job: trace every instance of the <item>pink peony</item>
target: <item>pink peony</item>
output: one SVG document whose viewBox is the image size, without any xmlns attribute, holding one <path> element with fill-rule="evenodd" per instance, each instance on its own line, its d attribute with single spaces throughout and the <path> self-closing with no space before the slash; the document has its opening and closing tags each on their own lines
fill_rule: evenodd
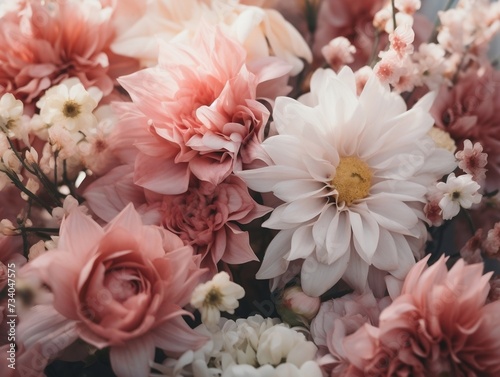
<svg viewBox="0 0 500 377">
<path fill-rule="evenodd" d="M 135 164 L 135 183 L 152 191 L 163 194 L 179 194 L 187 191 L 191 174 L 201 180 L 217 184 L 221 182 L 233 172 L 252 162 L 254 158 L 253 152 L 258 146 L 263 137 L 264 127 L 269 119 L 269 113 L 265 106 L 257 101 L 260 88 L 266 91 L 264 95 L 273 97 L 287 91 L 286 86 L 273 86 L 274 80 L 286 75 L 291 67 L 278 60 L 268 57 L 261 61 L 252 63 L 252 73 L 245 64 L 245 50 L 237 43 L 224 36 L 221 32 L 207 27 L 202 29 L 190 44 L 175 42 L 162 45 L 158 66 L 140 71 L 119 80 L 132 97 L 133 103 L 120 105 L 119 111 L 134 115 L 136 122 L 130 122 L 128 117 L 118 126 L 118 133 L 129 141 L 129 133 L 142 133 L 141 139 L 135 143 L 139 151 Z M 125 144 L 117 140 L 118 145 Z"/>
<path fill-rule="evenodd" d="M 163 349 L 166 353 L 177 356 L 188 350 L 200 347 L 205 341 L 185 323 L 181 316 L 188 313 L 181 308 L 189 303 L 191 292 L 199 282 L 204 271 L 199 268 L 200 257 L 193 256 L 192 248 L 183 244 L 182 240 L 170 232 L 155 226 L 144 226 L 133 206 L 129 205 L 111 222 L 103 228 L 79 211 L 74 211 L 62 222 L 58 247 L 36 258 L 19 272 L 20 276 L 38 277 L 53 293 L 53 304 L 35 305 L 20 318 L 17 335 L 18 342 L 29 352 L 35 347 L 41 347 L 42 355 L 48 360 L 58 356 L 60 352 L 79 338 L 97 348 L 110 347 L 110 356 L 112 368 L 117 375 L 129 377 L 146 376 L 149 370 L 149 363 L 154 359 L 155 347 Z M 43 363 L 38 363 L 38 368 L 44 368 Z M 27 369 L 35 367 L 24 365 Z"/>
<path fill-rule="evenodd" d="M 352 376 L 439 376 L 443 375 L 477 377 L 498 376 L 500 372 L 500 332 L 499 301 L 487 303 L 491 273 L 482 275 L 483 264 L 466 265 L 461 258 L 448 272 L 445 258 L 441 257 L 434 265 L 427 267 L 427 257 L 414 266 L 407 276 L 400 295 L 381 313 L 378 328 L 366 325 L 344 340 L 343 346 L 351 364 L 345 375 Z"/>
<path fill-rule="evenodd" d="M 115 63 L 115 55 L 110 52 L 109 47 L 115 36 L 112 21 L 113 8 L 106 5 L 107 1 L 49 1 L 45 2 L 25 0 L 19 3 L 20 10 L 6 13 L 0 20 L 0 79 L 0 95 L 6 92 L 11 92 L 26 103 L 34 102 L 44 90 L 70 77 L 78 77 L 85 87 L 96 86 L 107 96 L 113 89 L 113 70 L 117 74 L 127 72 L 126 65 L 134 60 L 122 57 Z"/>
<path fill-rule="evenodd" d="M 468 139 L 473 143 L 479 142 L 488 157 L 486 180 L 486 190 L 491 191 L 500 188 L 500 103 L 497 99 L 500 95 L 500 72 L 495 71 L 490 65 L 479 69 L 470 69 L 459 76 L 456 84 L 451 89 L 445 86 L 441 88 L 431 112 L 435 119 L 437 126 L 448 132 L 455 141 L 459 150 L 463 149 L 464 141 Z"/>
<path fill-rule="evenodd" d="M 101 218 L 108 221 L 128 203 L 132 201 L 146 222 L 161 225 L 181 238 L 185 244 L 192 246 L 196 254 L 202 255 L 202 267 L 208 267 L 212 275 L 218 271 L 219 262 L 230 264 L 241 264 L 257 259 L 250 245 L 248 232 L 240 230 L 240 224 L 246 224 L 271 210 L 256 203 L 249 194 L 246 186 L 242 180 L 232 175 L 218 185 L 192 179 L 187 191 L 177 195 L 161 195 L 151 192 L 133 184 L 132 179 L 132 169 L 125 165 L 115 169 L 89 186 L 84 195 L 90 208 Z"/>
</svg>

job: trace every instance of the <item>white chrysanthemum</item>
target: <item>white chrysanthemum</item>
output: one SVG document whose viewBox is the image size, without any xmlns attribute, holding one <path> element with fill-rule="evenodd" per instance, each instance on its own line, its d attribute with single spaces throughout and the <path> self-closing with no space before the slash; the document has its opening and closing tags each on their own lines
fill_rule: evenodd
<svg viewBox="0 0 500 377">
<path fill-rule="evenodd" d="M 466 174 L 456 177 L 454 173 L 451 173 L 447 178 L 446 183 L 440 181 L 436 186 L 439 191 L 443 194 L 443 198 L 439 202 L 439 206 L 442 210 L 442 217 L 446 220 L 453 218 L 459 213 L 461 207 L 467 209 L 481 201 L 482 195 L 478 193 L 480 186 L 478 183 L 473 180 L 471 174 Z"/>
<path fill-rule="evenodd" d="M 191 305 L 195 308 L 199 309 L 202 317 L 202 322 L 209 327 L 216 325 L 219 321 L 220 317 L 220 312 L 223 311 L 233 314 L 239 304 L 238 300 L 244 296 L 245 292 L 241 286 L 231 281 L 229 275 L 225 272 L 220 272 L 213 277 L 211 281 L 198 285 L 193 291 L 191 299 Z"/>
<path fill-rule="evenodd" d="M 151 373 L 151 377 L 155 376 L 184 377 L 190 376 L 197 377 L 244 376 L 269 377 L 321 377 L 322 373 L 315 359 L 317 348 L 304 334 L 293 329 L 282 323 L 277 319 L 264 318 L 258 314 L 245 319 L 229 320 L 222 318 L 219 324 L 220 328 L 210 330 L 204 325 L 197 327 L 196 331 L 211 338 L 200 350 L 186 352 L 178 359 L 167 359 L 162 365 L 154 363 L 153 368 L 158 370 L 161 374 Z"/>
<path fill-rule="evenodd" d="M 309 295 L 318 297 L 342 278 L 359 291 L 366 287 L 370 266 L 389 273 L 400 279 L 404 278 L 420 251 L 414 244 L 422 245 L 425 240 L 426 232 L 422 222 L 426 188 L 455 168 L 456 164 L 452 153 L 436 146 L 427 133 L 435 123 L 428 111 L 434 99 L 432 94 L 426 95 L 409 111 L 400 96 L 391 92 L 372 75 L 360 95 L 356 96 L 356 83 L 354 73 L 347 66 L 336 75 L 332 70 L 317 70 L 311 78 L 311 92 L 296 100 L 283 97 L 277 99 L 273 115 L 278 135 L 268 138 L 262 145 L 269 157 L 270 166 L 239 173 L 251 189 L 261 192 L 271 192 L 284 202 L 274 210 L 263 226 L 281 230 L 268 247 L 257 277 L 261 279 L 275 278 L 285 272 L 290 261 L 304 260 L 301 271 L 302 288 Z"/>
</svg>

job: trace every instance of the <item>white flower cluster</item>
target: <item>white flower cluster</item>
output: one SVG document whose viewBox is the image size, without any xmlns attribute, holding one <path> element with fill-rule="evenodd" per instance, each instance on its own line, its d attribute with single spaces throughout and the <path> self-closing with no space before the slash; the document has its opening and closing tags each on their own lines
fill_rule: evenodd
<svg viewBox="0 0 500 377">
<path fill-rule="evenodd" d="M 77 171 L 83 167 L 88 168 L 97 173 L 102 170 L 105 163 L 107 143 L 106 139 L 114 126 L 114 116 L 109 106 L 103 105 L 99 106 L 103 93 L 96 87 L 85 88 L 78 78 L 70 78 L 48 89 L 36 104 L 40 110 L 40 114 L 35 114 L 30 121 L 30 127 L 37 136 L 49 142 L 45 145 L 40 163 L 46 173 L 56 166 L 54 152 L 60 160 L 66 160 L 67 169 Z"/>
<path fill-rule="evenodd" d="M 277 319 L 264 318 L 258 314 L 245 319 L 229 320 L 222 318 L 219 324 L 219 329 L 211 333 L 203 324 L 195 330 L 212 338 L 202 348 L 196 351 L 188 351 L 178 359 L 167 359 L 163 365 L 156 364 L 152 366 L 161 373 L 150 376 L 166 376 L 179 377 L 183 376 L 202 377 L 232 377 L 236 376 L 255 377 L 322 377 L 321 370 L 314 360 L 317 350 L 313 342 L 307 340 L 304 334 L 282 323 Z"/>
</svg>

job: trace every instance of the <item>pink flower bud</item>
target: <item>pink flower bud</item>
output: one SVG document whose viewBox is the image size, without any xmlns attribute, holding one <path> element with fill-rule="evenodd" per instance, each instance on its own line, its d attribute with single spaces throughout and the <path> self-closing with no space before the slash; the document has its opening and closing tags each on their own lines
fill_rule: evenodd
<svg viewBox="0 0 500 377">
<path fill-rule="evenodd" d="M 283 299 L 282 303 L 285 308 L 298 315 L 308 320 L 310 320 L 314 318 L 318 312 L 320 307 L 321 302 L 319 297 L 312 297 L 305 294 L 300 287 L 296 286 L 285 289 L 283 295 Z"/>
</svg>

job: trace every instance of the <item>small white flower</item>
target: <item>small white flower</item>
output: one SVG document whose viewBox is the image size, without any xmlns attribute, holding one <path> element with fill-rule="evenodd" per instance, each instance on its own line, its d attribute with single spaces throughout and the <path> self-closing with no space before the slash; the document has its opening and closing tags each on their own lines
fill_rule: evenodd
<svg viewBox="0 0 500 377">
<path fill-rule="evenodd" d="M 473 180 L 471 174 L 466 174 L 456 177 L 454 173 L 451 173 L 447 178 L 446 184 L 443 182 L 439 182 L 436 187 L 443 193 L 443 198 L 439 201 L 439 206 L 442 210 L 443 219 L 448 220 L 452 218 L 458 214 L 460 210 L 460 207 L 467 209 L 481 201 L 482 197 L 478 192 L 480 185 Z"/>
<path fill-rule="evenodd" d="M 216 325 L 219 321 L 220 317 L 220 312 L 223 311 L 233 314 L 239 304 L 237 299 L 241 299 L 245 293 L 243 288 L 237 284 L 230 281 L 229 275 L 225 272 L 220 272 L 214 276 L 212 280 L 206 283 L 198 285 L 193 292 L 191 300 L 191 305 L 200 310 L 202 317 L 202 322 L 209 327 Z"/>
<path fill-rule="evenodd" d="M 101 97 L 102 93 L 91 90 L 87 91 L 78 79 L 69 79 L 58 85 L 53 87 L 46 91 L 45 95 L 37 102 L 37 107 L 39 107 L 42 120 L 47 124 L 51 125 L 58 124 L 71 131 L 77 131 L 96 126 L 97 120 L 93 113 L 94 109 L 96 108 Z"/>
<path fill-rule="evenodd" d="M 22 101 L 18 100 L 10 93 L 5 93 L 0 99 L 0 122 L 8 128 L 11 128 L 16 121 L 20 119 L 23 113 L 23 105 Z"/>
</svg>

